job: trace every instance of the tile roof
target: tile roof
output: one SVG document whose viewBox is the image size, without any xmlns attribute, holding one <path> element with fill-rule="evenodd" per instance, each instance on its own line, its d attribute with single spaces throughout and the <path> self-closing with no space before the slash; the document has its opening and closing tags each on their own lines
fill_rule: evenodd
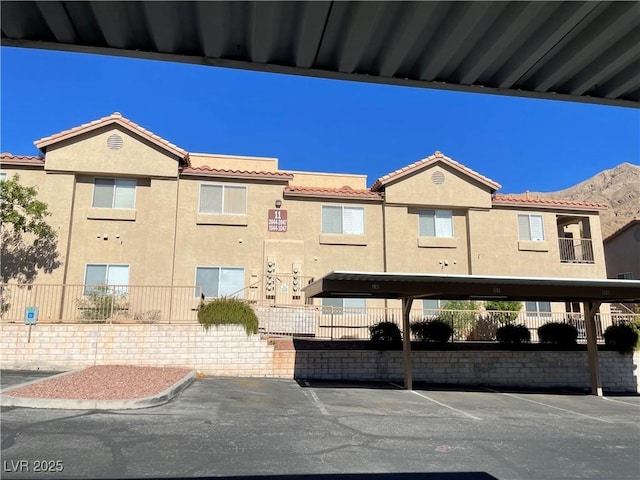
<svg viewBox="0 0 640 480">
<path fill-rule="evenodd" d="M 619 235 L 631 227 L 636 224 L 640 224 L 640 217 L 635 217 L 621 227 L 606 238 L 602 241 L 606 243 Z"/>
<path fill-rule="evenodd" d="M 122 116 L 120 112 L 114 112 L 113 114 L 58 133 L 53 135 L 42 138 L 34 142 L 37 147 L 42 150 L 48 146 L 56 143 L 99 128 L 114 123 L 119 125 L 141 136 L 149 141 L 182 158 L 188 163 L 188 152 L 148 130 Z"/>
<path fill-rule="evenodd" d="M 285 195 L 293 196 L 316 197 L 326 197 L 346 199 L 358 199 L 379 200 L 383 199 L 381 193 L 372 191 L 367 189 L 356 189 L 346 186 L 338 188 L 328 187 L 291 186 L 284 189 Z"/>
<path fill-rule="evenodd" d="M 501 194 L 494 194 L 492 197 L 492 204 L 497 205 L 527 206 L 531 207 L 535 206 L 557 208 L 563 209 L 598 210 L 605 210 L 609 208 L 609 205 L 592 202 L 583 202 L 568 200 L 555 199 L 547 198 L 536 195 L 535 197 L 526 192 L 525 195 Z"/>
<path fill-rule="evenodd" d="M 182 170 L 181 175 L 201 176 L 220 177 L 226 178 L 249 179 L 276 180 L 291 180 L 295 177 L 290 173 L 278 172 L 256 171 L 235 170 L 225 169 L 217 169 L 204 165 L 206 166 L 194 167 L 187 167 Z"/>
<path fill-rule="evenodd" d="M 0 153 L 0 163 L 12 165 L 21 165 L 28 166 L 32 165 L 37 166 L 44 166 L 44 159 L 36 156 L 16 155 L 9 153 Z"/>
<path fill-rule="evenodd" d="M 389 183 L 400 179 L 406 176 L 419 171 L 437 162 L 442 162 L 466 175 L 471 177 L 488 186 L 495 191 L 502 187 L 500 184 L 486 177 L 437 151 L 434 154 L 400 169 L 383 176 L 376 180 L 370 190 L 379 191 L 384 186 Z"/>
</svg>

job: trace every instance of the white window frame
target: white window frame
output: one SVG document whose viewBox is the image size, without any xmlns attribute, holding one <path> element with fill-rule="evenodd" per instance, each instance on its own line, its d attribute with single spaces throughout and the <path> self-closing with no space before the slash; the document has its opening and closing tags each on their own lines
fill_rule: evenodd
<svg viewBox="0 0 640 480">
<path fill-rule="evenodd" d="M 137 199 L 137 195 L 138 183 L 136 179 L 126 178 L 104 177 L 95 177 L 93 183 L 92 208 L 114 209 L 121 210 L 134 210 L 136 203 Z M 113 189 L 111 203 L 111 207 L 99 207 L 94 204 L 95 200 L 95 196 L 96 180 L 114 180 Z M 135 185 L 133 194 L 133 198 L 131 207 L 115 207 L 116 192 L 118 187 L 118 182 L 135 182 Z"/>
<path fill-rule="evenodd" d="M 366 315 L 367 303 L 366 298 L 344 297 L 329 297 L 322 299 L 322 307 L 323 305 L 322 313 L 325 315 Z M 325 300 L 339 300 L 342 305 L 325 305 Z"/>
<path fill-rule="evenodd" d="M 518 214 L 517 218 L 518 230 L 518 239 L 521 241 L 545 241 L 544 218 L 542 214 Z M 526 232 L 522 232 L 520 226 L 520 220 L 526 216 L 528 220 L 528 226 L 529 230 L 528 234 L 528 238 L 523 238 Z M 533 232 L 535 228 L 535 226 L 532 221 L 534 218 L 539 220 L 539 225 L 541 234 L 541 238 L 534 238 Z"/>
<path fill-rule="evenodd" d="M 8 179 L 8 175 L 7 172 L 0 172 L 0 182 L 3 182 L 7 180 Z"/>
<path fill-rule="evenodd" d="M 432 318 L 436 317 L 440 315 L 440 311 L 443 307 L 446 302 L 445 300 L 437 299 L 423 299 L 422 304 L 422 316 L 425 318 Z M 427 307 L 426 304 L 427 301 L 434 301 L 438 303 L 436 309 Z"/>
<path fill-rule="evenodd" d="M 331 235 L 365 235 L 366 229 L 366 212 L 365 207 L 345 205 L 321 205 L 321 233 Z M 324 216 L 325 208 L 341 208 L 341 232 L 324 232 Z M 362 218 L 361 233 L 355 233 L 345 232 L 345 209 L 350 210 L 357 210 L 362 213 L 361 218 Z"/>
<path fill-rule="evenodd" d="M 127 294 L 128 290 L 130 275 L 130 264 L 112 263 L 99 263 L 86 263 L 84 271 L 84 282 L 83 295 L 87 295 L 92 292 L 93 288 L 92 287 L 103 285 L 114 288 L 107 289 L 112 293 L 123 294 Z M 105 274 L 106 276 L 105 281 L 97 284 L 87 284 L 87 277 L 88 269 L 92 266 L 106 267 Z M 114 284 L 109 282 L 109 269 L 112 267 L 127 267 L 127 284 Z"/>
<path fill-rule="evenodd" d="M 453 212 L 452 210 L 432 209 L 420 209 L 418 212 L 418 226 L 419 236 L 434 238 L 454 238 L 454 229 Z M 421 219 L 426 217 L 427 218 L 433 218 L 434 226 L 434 235 L 432 236 L 427 234 L 421 230 Z M 447 232 L 442 230 L 442 222 L 444 219 L 448 220 L 448 224 L 450 231 L 450 235 L 446 234 Z M 429 214 L 433 211 L 433 215 Z"/>
<path fill-rule="evenodd" d="M 207 215 L 247 215 L 248 207 L 248 189 L 247 185 L 238 184 L 216 183 L 201 183 L 199 188 L 198 209 L 198 213 Z M 225 188 L 240 188 L 244 189 L 245 197 L 245 209 L 244 213 L 229 213 L 225 212 Z M 221 204 L 221 212 L 208 212 L 202 210 L 202 203 L 201 205 L 203 187 L 222 187 Z"/>
<path fill-rule="evenodd" d="M 553 316 L 551 306 L 551 302 L 545 301 L 526 301 L 524 307 L 525 311 L 525 315 L 527 319 L 535 319 L 540 318 L 547 319 L 551 320 Z M 541 304 L 548 304 L 549 307 L 548 311 L 540 309 Z M 531 310 L 528 308 L 528 304 L 535 304 L 535 310 Z"/>
<path fill-rule="evenodd" d="M 205 293 L 205 298 L 219 298 L 226 295 L 220 295 L 221 275 L 224 270 L 231 270 L 242 271 L 242 285 L 231 293 L 239 292 L 232 297 L 235 298 L 244 298 L 244 289 L 246 285 L 246 276 L 244 267 L 232 266 L 210 265 L 196 265 L 194 272 L 194 284 L 196 287 L 194 290 L 194 297 L 199 298 L 204 292 L 205 286 L 198 285 L 197 281 L 199 269 L 218 269 L 218 289 L 215 296 L 207 296 Z"/>
</svg>

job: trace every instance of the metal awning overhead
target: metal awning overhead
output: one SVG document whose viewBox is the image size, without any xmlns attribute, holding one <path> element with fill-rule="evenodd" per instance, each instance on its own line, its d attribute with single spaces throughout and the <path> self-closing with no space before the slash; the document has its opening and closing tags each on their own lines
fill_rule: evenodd
<svg viewBox="0 0 640 480">
<path fill-rule="evenodd" d="M 592 393 L 601 396 L 602 388 L 599 369 L 596 339 L 595 316 L 601 303 L 618 302 L 640 302 L 640 281 L 626 280 L 523 277 L 466 275 L 446 275 L 409 273 L 333 271 L 303 288 L 307 297 L 353 297 L 402 299 L 403 363 L 405 388 L 412 390 L 411 344 L 410 339 L 410 311 L 414 300 L 424 298 L 449 299 L 507 300 L 570 301 L 583 303 L 587 342 L 588 359 Z"/>
<path fill-rule="evenodd" d="M 2 1 L 1 45 L 114 55 L 339 79 L 453 90 L 640 107 L 640 2 L 570 1 L 408 1 L 322 1 L 292 2 L 264 1 L 108 1 Z"/>
<path fill-rule="evenodd" d="M 530 300 L 547 301 L 599 302 L 603 303 L 620 302 L 640 302 L 640 281 L 624 280 L 526 277 L 467 275 L 449 275 L 406 273 L 334 271 L 325 275 L 304 288 L 307 298 L 320 297 L 352 297 L 397 299 L 406 298 L 420 299 L 428 298 L 454 300 L 459 299 L 470 299 L 487 300 L 498 299 L 524 301 Z"/>
</svg>

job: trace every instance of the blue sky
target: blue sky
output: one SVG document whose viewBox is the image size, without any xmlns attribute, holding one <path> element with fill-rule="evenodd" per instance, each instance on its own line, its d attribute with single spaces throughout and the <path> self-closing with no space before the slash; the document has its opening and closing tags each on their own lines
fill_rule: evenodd
<svg viewBox="0 0 640 480">
<path fill-rule="evenodd" d="M 368 186 L 378 177 L 432 154 L 437 150 L 502 184 L 501 193 L 560 190 L 624 162 L 640 164 L 640 112 L 634 109 L 489 95 L 484 95 L 260 73 L 184 64 L 5 47 L 1 48 L 1 151 L 17 154 L 38 154 L 32 141 L 116 112 L 191 152 L 278 157 L 282 169 L 368 174 Z"/>
</svg>

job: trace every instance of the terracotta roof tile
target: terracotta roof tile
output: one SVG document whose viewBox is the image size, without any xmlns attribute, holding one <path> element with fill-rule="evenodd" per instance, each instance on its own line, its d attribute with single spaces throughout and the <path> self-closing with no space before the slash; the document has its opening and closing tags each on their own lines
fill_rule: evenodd
<svg viewBox="0 0 640 480">
<path fill-rule="evenodd" d="M 25 165 L 44 166 L 44 159 L 40 157 L 36 156 L 16 155 L 9 153 L 0 153 L 0 163 L 12 165 Z"/>
<path fill-rule="evenodd" d="M 101 127 L 113 123 L 118 124 L 132 131 L 154 143 L 185 159 L 188 165 L 188 152 L 181 148 L 146 129 L 124 117 L 118 112 L 114 112 L 113 114 L 58 133 L 53 135 L 42 138 L 33 143 L 41 150 L 52 144 Z"/>
<path fill-rule="evenodd" d="M 339 188 L 325 187 L 293 186 L 285 188 L 284 194 L 292 196 L 323 197 L 328 197 L 348 199 L 353 198 L 375 200 L 382 200 L 382 194 L 366 189 L 354 189 L 347 186 Z"/>
<path fill-rule="evenodd" d="M 486 177 L 437 151 L 432 155 L 400 169 L 383 176 L 376 180 L 371 190 L 376 191 L 380 190 L 384 185 L 420 170 L 428 166 L 440 161 L 469 176 L 477 180 L 495 190 L 501 188 L 500 184 Z"/>
<path fill-rule="evenodd" d="M 212 168 L 206 165 L 205 166 L 195 167 L 188 167 L 182 170 L 182 175 L 204 176 L 248 179 L 261 179 L 284 180 L 291 180 L 295 177 L 290 173 L 278 172 L 256 171 L 221 169 Z"/>
<path fill-rule="evenodd" d="M 534 197 L 527 192 L 525 195 L 499 194 L 492 195 L 492 203 L 495 205 L 508 205 L 531 206 L 551 207 L 555 208 L 568 209 L 597 210 L 605 210 L 609 208 L 609 205 L 592 202 L 583 202 L 568 200 L 554 199 L 542 197 L 538 195 Z"/>
</svg>

